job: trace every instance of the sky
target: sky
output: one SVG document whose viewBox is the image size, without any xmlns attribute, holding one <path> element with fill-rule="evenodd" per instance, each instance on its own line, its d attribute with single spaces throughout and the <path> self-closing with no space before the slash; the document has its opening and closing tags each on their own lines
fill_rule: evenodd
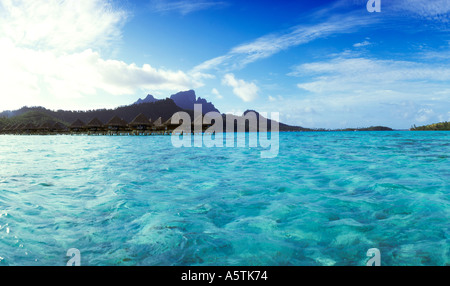
<svg viewBox="0 0 450 286">
<path fill-rule="evenodd" d="M 197 95 L 214 103 L 221 112 L 238 114 L 250 109 L 269 113 L 278 112 L 283 123 L 313 128 L 367 127 L 381 125 L 401 129 L 450 120 L 450 0 L 379 0 L 381 12 L 368 12 L 367 0 L 299 0 L 295 1 L 191 0 L 0 0 L 0 110 L 13 110 L 25 106 L 43 106 L 50 109 L 81 110 L 116 107 L 130 104 L 150 93 L 161 100 L 179 91 L 194 89 Z"/>
</svg>

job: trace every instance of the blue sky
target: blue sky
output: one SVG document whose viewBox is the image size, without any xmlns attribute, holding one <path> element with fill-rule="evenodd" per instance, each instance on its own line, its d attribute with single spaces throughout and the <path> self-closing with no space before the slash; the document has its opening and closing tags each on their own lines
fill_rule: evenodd
<svg viewBox="0 0 450 286">
<path fill-rule="evenodd" d="M 381 13 L 369 13 L 366 8 L 367 0 L 303 1 L 166 0 L 126 1 L 89 0 L 83 1 L 36 1 L 0 0 L 0 79 L 2 104 L 0 110 L 15 109 L 25 105 L 36 105 L 56 109 L 80 109 L 109 108 L 129 104 L 150 93 L 159 98 L 165 98 L 178 91 L 195 88 L 197 95 L 211 101 L 223 112 L 240 113 L 250 108 L 263 112 L 280 112 L 281 122 L 308 127 L 336 128 L 381 125 L 399 128 L 450 120 L 450 0 L 381 0 Z"/>
</svg>

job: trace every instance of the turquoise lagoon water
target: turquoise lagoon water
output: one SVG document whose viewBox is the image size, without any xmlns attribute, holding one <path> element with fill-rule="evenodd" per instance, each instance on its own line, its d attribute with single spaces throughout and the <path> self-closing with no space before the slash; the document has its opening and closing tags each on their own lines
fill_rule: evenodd
<svg viewBox="0 0 450 286">
<path fill-rule="evenodd" d="M 170 137 L 0 136 L 0 265 L 65 265 L 69 259 L 66 255 L 68 248 L 80 249 L 82 265 L 366 265 L 368 248 L 380 248 L 382 265 L 450 265 L 450 184 L 450 132 L 332 132 L 328 133 L 280 133 L 280 154 L 274 159 L 261 159 L 259 148 L 173 148 Z"/>
</svg>

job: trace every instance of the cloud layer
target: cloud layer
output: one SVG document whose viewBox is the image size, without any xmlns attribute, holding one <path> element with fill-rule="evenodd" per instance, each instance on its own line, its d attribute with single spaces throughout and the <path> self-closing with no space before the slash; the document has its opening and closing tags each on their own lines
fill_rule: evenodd
<svg viewBox="0 0 450 286">
<path fill-rule="evenodd" d="M 441 65 L 391 60 L 381 60 L 365 58 L 354 58 L 338 57 L 327 61 L 318 62 L 303 64 L 296 67 L 294 72 L 289 75 L 299 76 L 312 75 L 316 75 L 314 80 L 299 84 L 298 87 L 309 91 L 318 93 L 325 92 L 332 92 L 359 93 L 362 91 L 371 93 L 375 90 L 385 89 L 400 91 L 410 90 L 416 92 L 419 90 L 428 91 L 435 89 L 438 90 L 443 87 L 449 87 L 450 69 L 445 65 Z"/>
<path fill-rule="evenodd" d="M 333 17 L 322 23 L 310 25 L 302 25 L 296 26 L 286 31 L 279 33 L 275 33 L 263 36 L 251 42 L 239 45 L 233 48 L 226 54 L 206 61 L 194 68 L 194 71 L 205 71 L 213 69 L 221 69 L 227 71 L 241 69 L 249 64 L 259 60 L 267 58 L 284 50 L 322 38 L 330 35 L 342 33 L 349 33 L 353 32 L 355 28 L 360 28 L 377 22 L 378 20 L 373 17 L 362 17 L 350 15 Z"/>
<path fill-rule="evenodd" d="M 53 108 L 93 108 L 97 98 L 106 98 L 111 96 L 130 95 L 150 90 L 166 90 L 175 91 L 202 86 L 197 76 L 190 76 L 181 71 L 157 69 L 147 64 L 139 66 L 112 59 L 104 59 L 101 54 L 102 49 L 106 49 L 120 37 L 121 27 L 126 19 L 127 13 L 113 6 L 109 1 L 103 0 L 80 1 L 76 0 L 56 1 L 37 0 L 31 1 L 0 0 L 0 13 L 0 86 L 2 86 L 2 109 L 12 109 L 27 105 L 43 105 Z"/>
<path fill-rule="evenodd" d="M 434 64 L 395 60 L 382 60 L 374 58 L 356 57 L 342 55 L 326 60 L 297 65 L 289 75 L 298 77 L 301 82 L 297 86 L 305 95 L 294 103 L 283 103 L 290 106 L 299 106 L 310 109 L 309 111 L 303 110 L 297 113 L 297 119 L 311 126 L 325 126 L 332 127 L 345 126 L 357 124 L 353 127 L 364 126 L 370 123 L 374 118 L 378 118 L 379 124 L 383 124 L 398 128 L 408 126 L 413 123 L 420 123 L 449 120 L 448 111 L 450 84 L 448 80 L 450 76 L 450 68 L 444 64 Z M 386 121 L 379 115 L 385 114 Z M 324 115 L 327 121 L 323 121 Z M 390 122 L 394 117 L 395 121 Z"/>
<path fill-rule="evenodd" d="M 111 42 L 120 39 L 121 33 L 120 29 L 127 17 L 127 12 L 114 8 L 110 1 L 95 0 L 85 1 L 54 1 L 36 0 L 32 1 L 20 0 L 0 0 L 0 37 L 10 39 L 17 47 L 25 47 L 37 50 L 50 50 L 60 52 L 73 52 L 88 48 L 98 48 L 106 46 Z"/>
</svg>

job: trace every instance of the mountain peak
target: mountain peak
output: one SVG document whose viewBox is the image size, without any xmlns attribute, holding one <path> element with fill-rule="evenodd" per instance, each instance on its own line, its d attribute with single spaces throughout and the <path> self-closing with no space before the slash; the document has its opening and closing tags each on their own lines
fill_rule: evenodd
<svg viewBox="0 0 450 286">
<path fill-rule="evenodd" d="M 197 97 L 194 90 L 189 90 L 187 91 L 182 91 L 175 94 L 171 95 L 170 99 L 174 101 L 176 105 L 184 109 L 189 110 L 194 110 L 194 104 L 202 104 L 202 111 L 203 113 L 214 112 L 219 112 L 211 102 L 209 102 L 205 99 L 201 98 L 197 98 Z"/>
<path fill-rule="evenodd" d="M 171 95 L 170 99 L 174 102 L 177 106 L 186 110 L 194 110 L 194 104 L 202 104 L 202 113 L 215 112 L 219 112 L 212 103 L 207 101 L 207 100 L 200 97 L 197 98 L 196 94 L 194 90 L 188 90 L 186 91 L 181 91 L 175 94 Z M 149 93 L 145 99 L 138 98 L 140 99 L 133 104 L 152 103 L 159 101 L 159 100 L 155 98 Z"/>
<path fill-rule="evenodd" d="M 190 90 L 186 91 L 181 91 L 175 94 L 171 95 L 171 97 L 170 98 L 179 106 L 183 108 L 185 107 L 179 105 L 179 104 L 188 106 L 189 107 L 192 102 L 196 102 L 197 98 L 194 90 Z"/>
<path fill-rule="evenodd" d="M 143 99 L 139 98 L 134 104 L 151 103 L 158 101 L 158 99 L 154 98 L 154 96 L 150 94 L 149 93 L 145 99 Z"/>
</svg>

